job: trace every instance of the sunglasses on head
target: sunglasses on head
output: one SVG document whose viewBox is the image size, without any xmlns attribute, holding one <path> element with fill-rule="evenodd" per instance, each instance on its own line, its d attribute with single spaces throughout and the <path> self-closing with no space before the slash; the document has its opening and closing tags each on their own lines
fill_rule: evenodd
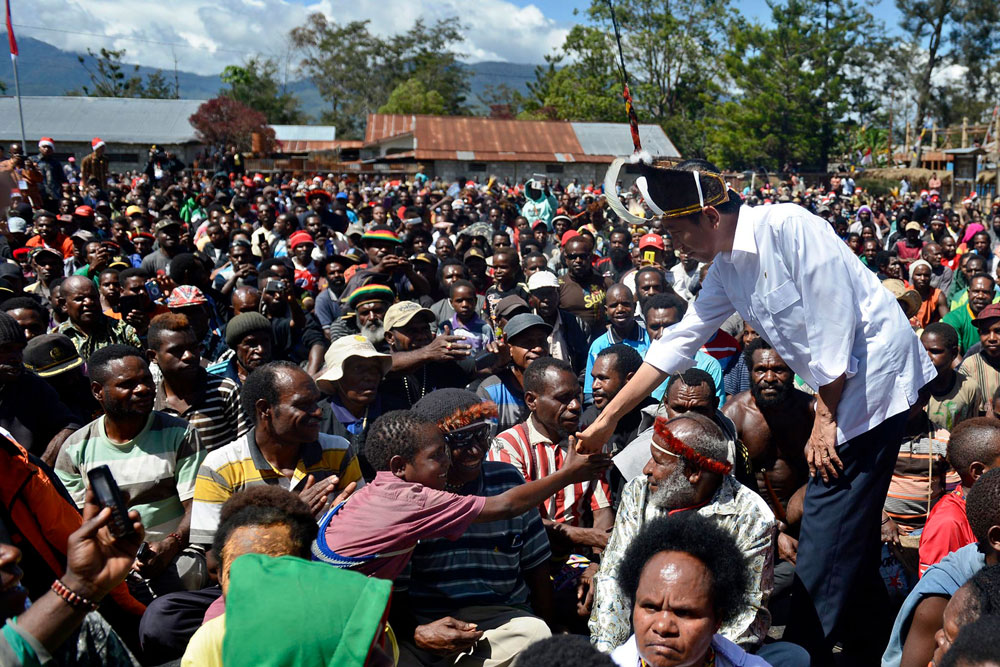
<svg viewBox="0 0 1000 667">
<path fill-rule="evenodd" d="M 461 429 L 444 434 L 444 439 L 450 448 L 466 449 L 476 445 L 484 448 L 489 436 L 490 428 L 490 424 L 486 423 L 481 423 L 468 426 Z"/>
</svg>

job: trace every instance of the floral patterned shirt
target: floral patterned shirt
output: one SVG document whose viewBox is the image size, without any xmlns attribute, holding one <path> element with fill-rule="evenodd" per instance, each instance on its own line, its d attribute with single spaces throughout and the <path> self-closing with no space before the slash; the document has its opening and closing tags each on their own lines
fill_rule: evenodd
<svg viewBox="0 0 1000 667">
<path fill-rule="evenodd" d="M 741 484 L 731 475 L 725 477 L 711 502 L 695 511 L 701 515 L 712 519 L 736 538 L 737 545 L 747 558 L 751 571 L 748 604 L 735 621 L 720 628 L 719 634 L 748 650 L 753 650 L 762 644 L 770 625 L 770 616 L 766 606 L 773 587 L 773 552 L 776 533 L 776 522 L 773 513 L 761 497 Z M 599 571 L 594 580 L 595 593 L 593 610 L 589 623 L 592 641 L 599 650 L 608 653 L 625 643 L 631 635 L 631 610 L 618 583 L 618 569 L 628 547 L 646 521 L 668 515 L 667 511 L 649 504 L 648 483 L 645 476 L 638 476 L 625 486 L 612 533 L 602 557 Z"/>
</svg>

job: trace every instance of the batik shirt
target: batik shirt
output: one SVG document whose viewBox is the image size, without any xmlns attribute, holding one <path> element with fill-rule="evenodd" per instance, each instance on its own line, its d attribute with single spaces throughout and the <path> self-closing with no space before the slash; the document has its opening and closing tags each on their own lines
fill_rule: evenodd
<svg viewBox="0 0 1000 667">
<path fill-rule="evenodd" d="M 734 620 L 720 628 L 719 634 L 748 650 L 757 648 L 766 636 L 770 625 L 770 616 L 766 606 L 773 587 L 773 544 L 776 528 L 774 515 L 760 496 L 743 486 L 733 476 L 726 476 L 711 501 L 695 511 L 700 515 L 714 520 L 717 525 L 735 537 L 739 549 L 746 557 L 750 570 L 747 604 Z M 602 652 L 610 652 L 627 641 L 632 633 L 631 622 L 632 611 L 618 582 L 618 571 L 627 549 L 644 524 L 652 519 L 667 516 L 668 512 L 649 503 L 648 482 L 644 475 L 631 480 L 625 487 L 612 533 L 601 560 L 600 570 L 594 579 L 595 593 L 593 609 L 589 623 L 592 641 Z"/>
</svg>

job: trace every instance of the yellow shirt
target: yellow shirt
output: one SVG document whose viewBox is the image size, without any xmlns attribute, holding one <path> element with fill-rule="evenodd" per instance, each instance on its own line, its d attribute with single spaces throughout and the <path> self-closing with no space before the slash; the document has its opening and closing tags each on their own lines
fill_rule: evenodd
<svg viewBox="0 0 1000 667">
<path fill-rule="evenodd" d="M 225 613 L 203 624 L 192 637 L 181 660 L 181 667 L 223 667 L 222 657 L 223 641 L 225 633 Z"/>
</svg>

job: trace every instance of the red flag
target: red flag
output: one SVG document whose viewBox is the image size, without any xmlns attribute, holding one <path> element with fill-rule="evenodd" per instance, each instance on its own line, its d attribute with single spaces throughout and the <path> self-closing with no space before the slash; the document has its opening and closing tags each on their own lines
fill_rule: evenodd
<svg viewBox="0 0 1000 667">
<path fill-rule="evenodd" d="M 12 56 L 18 56 L 18 48 L 15 36 L 13 30 L 10 5 L 10 0 L 6 0 L 6 27 L 8 36 L 10 52 Z"/>
</svg>

